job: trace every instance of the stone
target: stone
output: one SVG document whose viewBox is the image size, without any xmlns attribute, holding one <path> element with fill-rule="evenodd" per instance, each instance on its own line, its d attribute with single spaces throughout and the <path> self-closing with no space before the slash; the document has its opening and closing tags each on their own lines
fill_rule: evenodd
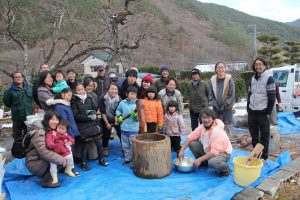
<svg viewBox="0 0 300 200">
<path fill-rule="evenodd" d="M 273 198 L 275 195 L 275 194 L 277 191 L 279 187 L 281 182 L 279 181 L 281 180 L 272 179 L 268 178 L 266 179 L 257 186 L 256 188 L 272 196 Z"/>
<path fill-rule="evenodd" d="M 267 178 L 278 180 L 280 180 L 280 183 L 284 182 L 289 179 L 295 175 L 295 173 L 287 171 L 281 170 L 272 175 Z"/>
<path fill-rule="evenodd" d="M 232 197 L 232 200 L 257 200 L 261 199 L 264 195 L 264 192 L 261 191 L 255 188 L 251 187 L 248 188 L 244 190 Z"/>
<path fill-rule="evenodd" d="M 296 174 L 296 173 L 300 172 L 300 166 L 298 162 L 297 161 L 293 161 L 293 162 L 287 165 L 280 169 L 284 171 L 288 171 Z"/>
</svg>

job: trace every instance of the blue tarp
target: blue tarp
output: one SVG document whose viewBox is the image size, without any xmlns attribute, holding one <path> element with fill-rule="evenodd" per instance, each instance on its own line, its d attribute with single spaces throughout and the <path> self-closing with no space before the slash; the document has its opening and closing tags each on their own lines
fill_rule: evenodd
<svg viewBox="0 0 300 200">
<path fill-rule="evenodd" d="M 280 134 L 291 134 L 300 133 L 300 121 L 298 121 L 293 113 L 289 112 L 279 112 L 278 115 L 278 122 L 279 130 Z"/>
<path fill-rule="evenodd" d="M 239 192 L 244 189 L 233 182 L 233 170 L 228 177 L 219 177 L 215 171 L 204 167 L 194 172 L 186 174 L 177 172 L 173 165 L 171 174 L 167 177 L 160 179 L 143 179 L 135 176 L 130 168 L 122 165 L 122 160 L 119 142 L 117 140 L 110 142 L 110 155 L 107 159 L 111 164 L 107 167 L 100 166 L 96 161 L 90 161 L 89 164 L 92 170 L 86 171 L 82 171 L 77 165 L 76 167 L 82 176 L 74 178 L 66 176 L 62 172 L 59 176 L 61 187 L 53 189 L 45 189 L 40 186 L 40 179 L 34 176 L 31 176 L 29 171 L 25 168 L 24 160 L 16 160 L 6 165 L 6 172 L 3 187 L 8 199 L 16 200 L 27 199 L 41 200 L 50 199 L 68 199 L 72 200 L 107 199 L 141 199 L 145 200 L 150 199 L 179 199 L 183 198 L 192 199 L 205 199 L 222 200 L 231 199 L 234 194 Z M 258 185 L 264 178 L 277 171 L 281 167 L 279 163 L 268 160 L 262 170 L 262 175 L 252 186 Z M 233 169 L 232 159 L 237 156 L 248 155 L 248 152 L 234 150 L 229 161 L 230 168 Z M 186 150 L 185 155 L 192 157 L 191 151 Z M 285 163 L 287 159 L 280 159 L 283 166 Z M 174 160 L 176 156 L 174 152 L 171 156 Z"/>
</svg>

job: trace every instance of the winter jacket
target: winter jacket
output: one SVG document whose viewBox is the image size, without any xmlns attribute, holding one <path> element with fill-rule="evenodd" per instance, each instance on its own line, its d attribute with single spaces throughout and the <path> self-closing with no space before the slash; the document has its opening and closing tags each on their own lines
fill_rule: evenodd
<svg viewBox="0 0 300 200">
<path fill-rule="evenodd" d="M 130 85 L 128 84 L 128 80 L 126 79 L 125 79 L 122 84 L 122 86 L 120 90 L 120 94 L 122 95 L 120 95 L 122 99 L 126 99 L 127 97 L 127 90 Z M 136 81 L 133 85 L 130 86 L 132 86 L 136 88 L 137 90 L 137 94 L 139 93 L 140 87 L 137 83 Z"/>
<path fill-rule="evenodd" d="M 171 115 L 168 111 L 165 115 L 165 120 L 164 133 L 169 136 L 179 136 L 187 133 L 186 127 L 183 118 L 183 116 L 176 111 L 172 114 Z"/>
<path fill-rule="evenodd" d="M 53 151 L 64 157 L 70 154 L 71 153 L 69 149 L 66 144 L 65 145 L 65 140 L 66 140 L 72 144 L 70 145 L 74 145 L 75 144 L 75 140 L 70 136 L 66 133 L 62 134 L 58 134 L 55 130 L 51 130 L 46 133 L 46 146 Z"/>
<path fill-rule="evenodd" d="M 202 143 L 205 153 L 209 153 L 210 152 L 216 156 L 221 153 L 225 153 L 230 154 L 232 153 L 232 146 L 227 134 L 224 129 L 224 124 L 221 120 L 217 119 L 213 121 L 213 123 L 209 130 L 206 130 L 203 124 L 196 128 L 192 133 L 188 135 L 188 139 L 193 141 L 198 140 Z"/>
<path fill-rule="evenodd" d="M 223 106 L 223 111 L 229 110 L 233 107 L 235 98 L 235 89 L 234 82 L 231 75 L 229 74 L 225 74 L 225 78 L 220 80 L 220 79 L 217 78 L 217 75 L 212 76 L 210 84 L 210 88 L 209 99 L 210 104 L 211 104 L 216 112 L 219 112 L 222 106 Z M 223 88 L 220 92 L 218 89 L 218 81 L 223 81 Z M 220 96 L 222 96 L 221 100 L 217 98 Z"/>
<path fill-rule="evenodd" d="M 174 95 L 170 96 L 167 95 L 167 93 L 166 88 L 162 89 L 158 94 L 158 95 L 162 102 L 164 109 L 164 113 L 167 113 L 167 106 L 169 101 L 172 100 L 176 101 L 178 104 L 178 110 L 181 115 L 183 112 L 183 98 L 179 90 L 175 89 Z"/>
<path fill-rule="evenodd" d="M 13 121 L 24 121 L 26 120 L 26 116 L 31 115 L 33 114 L 32 97 L 32 90 L 30 86 L 25 82 L 23 84 L 23 89 L 19 88 L 15 83 L 12 83 L 9 89 L 8 89 L 4 92 L 3 99 L 4 105 L 10 108 L 11 108 L 12 120 Z"/>
<path fill-rule="evenodd" d="M 89 137 L 98 135 L 102 132 L 99 126 L 100 122 L 98 122 L 98 119 L 94 120 L 88 117 L 88 113 L 87 112 L 88 110 L 92 110 L 97 111 L 97 106 L 94 101 L 91 95 L 87 93 L 87 98 L 83 101 L 78 96 L 74 95 L 71 102 L 71 106 L 77 125 L 77 127 L 80 133 L 80 138 L 82 139 L 86 139 Z"/>
<path fill-rule="evenodd" d="M 34 127 L 36 127 L 33 133 L 29 147 L 30 151 L 26 154 L 25 163 L 26 161 L 26 166 L 30 171 L 33 174 L 39 177 L 41 177 L 46 174 L 45 173 L 49 171 L 50 165 L 50 163 L 54 163 L 58 165 L 62 165 L 63 163 L 64 157 L 47 148 L 45 138 L 45 132 L 40 122 L 36 122 Z"/>
<path fill-rule="evenodd" d="M 266 114 L 270 115 L 272 111 L 275 101 L 275 81 L 273 77 L 269 75 L 265 72 L 261 73 L 263 74 L 253 76 L 249 83 L 247 107 L 248 112 L 260 114 Z"/>
<path fill-rule="evenodd" d="M 203 111 L 208 105 L 208 101 L 209 89 L 208 85 L 205 81 L 201 80 L 199 80 L 198 84 L 194 85 L 193 86 L 192 81 L 188 84 L 188 88 L 189 104 L 189 108 L 191 112 L 195 113 L 199 113 Z"/>
<path fill-rule="evenodd" d="M 158 92 L 165 88 L 166 88 L 166 81 L 169 79 L 163 79 L 165 78 L 161 77 L 157 79 L 156 79 L 154 83 L 154 85 L 157 89 Z M 179 81 L 176 79 L 175 78 L 176 88 L 176 89 L 180 91 L 181 88 L 180 85 Z M 170 76 L 169 78 L 171 78 Z"/>
<path fill-rule="evenodd" d="M 150 100 L 146 98 L 144 99 L 143 100 L 144 108 L 145 118 L 147 123 L 154 123 L 162 125 L 164 124 L 164 115 L 161 101 L 159 100 Z"/>
<path fill-rule="evenodd" d="M 97 85 L 95 91 L 95 92 L 99 99 L 104 93 L 105 95 L 106 91 L 107 93 L 108 87 L 111 81 L 109 77 L 100 77 L 98 76 L 94 79 Z"/>
<path fill-rule="evenodd" d="M 116 101 L 110 105 L 109 104 L 106 100 L 107 96 L 106 97 L 105 95 L 100 98 L 100 112 L 102 115 L 105 114 L 107 118 L 107 120 L 111 123 L 115 122 L 116 110 L 121 100 L 121 97 L 118 97 Z"/>
<path fill-rule="evenodd" d="M 69 88 L 68 84 L 67 84 L 66 80 L 62 80 L 58 82 L 56 82 L 54 83 L 54 87 L 52 89 L 53 92 L 56 93 L 60 93 L 63 89 L 68 88 Z"/>
<path fill-rule="evenodd" d="M 38 97 L 39 101 L 41 107 L 40 108 L 45 111 L 50 110 L 51 110 L 51 107 L 46 104 L 46 101 L 49 99 L 54 98 L 54 94 L 49 86 L 40 86 L 37 90 Z"/>
<path fill-rule="evenodd" d="M 126 98 L 127 99 L 122 100 L 118 106 L 116 110 L 116 114 L 117 116 L 121 115 L 124 117 L 128 115 L 128 114 L 136 109 L 136 100 L 132 101 L 131 101 Z M 139 123 L 138 119 L 133 119 L 131 116 L 123 121 L 121 125 L 121 129 L 122 131 L 131 132 L 135 132 L 135 133 L 139 132 Z"/>
<path fill-rule="evenodd" d="M 55 111 L 59 113 L 60 119 L 63 119 L 69 121 L 70 125 L 68 132 L 73 138 L 80 135 L 79 131 L 76 124 L 73 112 L 70 105 L 70 102 L 68 102 L 62 99 L 50 99 L 46 101 L 46 104 L 50 106 L 51 104 Z"/>
</svg>

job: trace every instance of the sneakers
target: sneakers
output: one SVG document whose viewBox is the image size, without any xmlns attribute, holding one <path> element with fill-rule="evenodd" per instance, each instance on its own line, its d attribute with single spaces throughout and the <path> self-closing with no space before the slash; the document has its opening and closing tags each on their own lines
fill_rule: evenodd
<svg viewBox="0 0 300 200">
<path fill-rule="evenodd" d="M 86 171 L 90 170 L 90 168 L 86 162 L 82 162 L 80 165 L 81 169 L 85 171 Z"/>
<path fill-rule="evenodd" d="M 220 172 L 219 175 L 222 176 L 228 176 L 230 173 L 230 169 L 231 168 L 227 167 L 225 172 Z"/>
<path fill-rule="evenodd" d="M 99 160 L 99 165 L 103 166 L 107 166 L 110 164 L 106 161 L 104 160 L 106 159 L 102 158 L 100 159 Z"/>
<path fill-rule="evenodd" d="M 103 151 L 103 156 L 108 156 L 109 154 L 109 149 L 108 148 L 104 148 Z"/>
</svg>

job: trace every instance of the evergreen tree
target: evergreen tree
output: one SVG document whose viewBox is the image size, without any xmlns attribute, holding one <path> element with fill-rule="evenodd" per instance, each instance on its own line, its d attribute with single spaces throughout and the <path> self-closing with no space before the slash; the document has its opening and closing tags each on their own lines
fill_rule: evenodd
<svg viewBox="0 0 300 200">
<path fill-rule="evenodd" d="M 264 44 L 264 46 L 259 49 L 258 48 L 258 53 L 267 61 L 269 66 L 272 67 L 279 64 L 283 63 L 283 61 L 280 56 L 276 56 L 276 54 L 278 54 L 282 50 L 278 45 L 280 38 L 279 36 L 269 35 L 268 35 L 264 34 L 266 35 L 261 35 L 257 37 L 257 41 L 258 40 Z"/>
<path fill-rule="evenodd" d="M 288 58 L 284 61 L 287 63 L 291 64 L 300 63 L 300 42 L 296 42 L 288 41 L 290 42 L 286 42 L 284 43 L 288 46 L 283 47 L 283 51 L 284 50 L 287 52 L 283 55 Z"/>
</svg>

